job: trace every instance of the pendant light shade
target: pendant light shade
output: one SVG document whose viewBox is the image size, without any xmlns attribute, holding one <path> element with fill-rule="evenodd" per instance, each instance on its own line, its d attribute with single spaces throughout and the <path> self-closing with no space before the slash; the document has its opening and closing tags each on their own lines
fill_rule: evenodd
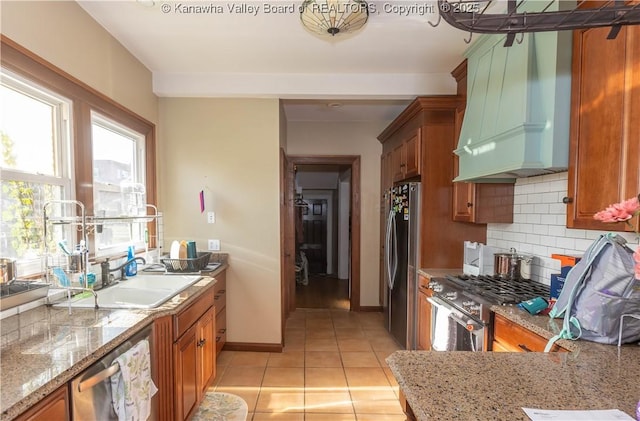
<svg viewBox="0 0 640 421">
<path fill-rule="evenodd" d="M 304 0 L 301 9 L 301 20 L 303 25 L 312 32 L 322 35 L 328 35 L 335 36 L 336 34 L 353 32 L 363 27 L 367 21 L 369 15 L 368 6 L 365 0 Z"/>
</svg>

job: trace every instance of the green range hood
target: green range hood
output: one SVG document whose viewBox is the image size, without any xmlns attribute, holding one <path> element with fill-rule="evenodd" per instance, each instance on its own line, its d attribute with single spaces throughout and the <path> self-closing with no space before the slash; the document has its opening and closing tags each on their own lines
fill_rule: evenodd
<svg viewBox="0 0 640 421">
<path fill-rule="evenodd" d="M 518 34 L 512 47 L 503 47 L 506 35 L 483 35 L 464 53 L 468 60 L 467 104 L 458 145 L 454 152 L 459 156 L 459 176 L 453 181 L 490 182 L 515 182 L 516 178 L 544 174 L 566 170 L 568 163 L 571 81 L 571 31 Z"/>
</svg>

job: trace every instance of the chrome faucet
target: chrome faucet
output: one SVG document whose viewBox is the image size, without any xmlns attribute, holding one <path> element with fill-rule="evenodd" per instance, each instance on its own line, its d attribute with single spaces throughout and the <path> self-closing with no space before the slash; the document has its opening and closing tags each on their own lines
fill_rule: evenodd
<svg viewBox="0 0 640 421">
<path fill-rule="evenodd" d="M 109 273 L 112 272 L 121 271 L 121 280 L 127 280 L 125 271 L 128 264 L 132 263 L 134 261 L 139 260 L 142 264 L 146 264 L 146 260 L 142 257 L 135 257 L 128 260 L 121 265 L 115 268 L 111 269 L 109 264 L 109 260 L 108 258 L 101 263 L 101 273 L 102 287 L 109 286 L 113 280 L 113 276 Z"/>
</svg>

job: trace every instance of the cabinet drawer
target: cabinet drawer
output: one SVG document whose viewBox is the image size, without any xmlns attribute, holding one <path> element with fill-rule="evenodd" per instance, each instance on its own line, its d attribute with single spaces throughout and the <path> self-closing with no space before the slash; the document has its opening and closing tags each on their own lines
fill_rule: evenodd
<svg viewBox="0 0 640 421">
<path fill-rule="evenodd" d="M 221 312 L 226 306 L 226 277 L 223 272 L 221 275 L 216 277 L 217 282 L 214 288 L 214 304 L 216 307 L 216 312 Z"/>
<path fill-rule="evenodd" d="M 216 346 L 217 352 L 220 352 L 222 348 L 226 342 L 227 331 L 226 320 L 226 309 L 224 309 L 216 314 Z"/>
<path fill-rule="evenodd" d="M 226 270 L 219 274 L 214 277 L 217 281 L 214 287 L 215 296 L 226 292 Z"/>
<path fill-rule="evenodd" d="M 214 303 L 214 288 L 211 288 L 195 302 L 186 309 L 174 317 L 174 342 L 187 331 Z"/>
<path fill-rule="evenodd" d="M 543 352 L 548 340 L 541 336 L 508 320 L 503 317 L 496 315 L 494 319 L 494 340 L 498 342 L 504 348 L 499 351 L 524 352 Z M 566 352 L 566 350 L 558 345 L 554 345 L 551 351 L 562 351 Z"/>
</svg>

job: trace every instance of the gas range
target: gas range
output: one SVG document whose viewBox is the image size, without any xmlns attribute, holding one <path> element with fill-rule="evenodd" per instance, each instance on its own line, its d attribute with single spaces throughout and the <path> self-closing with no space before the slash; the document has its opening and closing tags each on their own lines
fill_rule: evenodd
<svg viewBox="0 0 640 421">
<path fill-rule="evenodd" d="M 433 278 L 429 285 L 435 295 L 466 315 L 486 325 L 490 323 L 490 305 L 512 305 L 540 296 L 545 298 L 549 296 L 550 291 L 548 286 L 534 281 L 525 279 L 513 280 L 506 280 L 496 276 L 480 276 L 466 275 L 452 276 L 447 274 L 446 278 Z"/>
</svg>

